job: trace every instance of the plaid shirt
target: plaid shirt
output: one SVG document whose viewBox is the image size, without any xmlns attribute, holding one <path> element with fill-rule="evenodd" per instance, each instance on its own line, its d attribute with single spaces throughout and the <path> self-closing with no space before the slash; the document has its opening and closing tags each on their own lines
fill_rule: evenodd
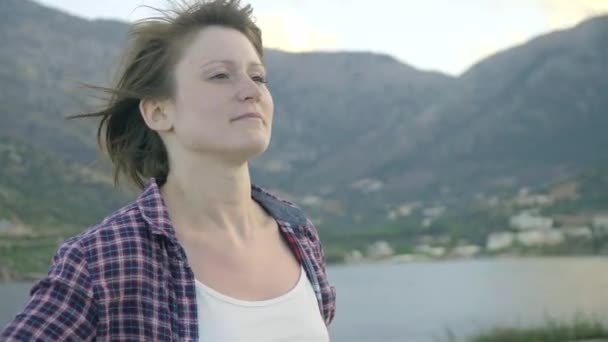
<svg viewBox="0 0 608 342">
<path fill-rule="evenodd" d="M 138 199 L 105 219 L 99 224 L 78 235 L 68 239 L 61 245 L 54 256 L 48 275 L 33 285 L 26 308 L 11 321 L 0 336 L 0 341 L 198 341 L 198 322 L 194 275 L 187 261 L 185 252 L 178 242 L 156 182 L 153 178 Z M 265 208 L 277 222 L 283 235 L 297 258 L 303 266 L 315 292 L 324 321 L 328 327 L 335 313 L 335 288 L 329 285 L 326 273 L 324 253 L 315 227 L 293 203 L 279 199 L 262 188 L 252 185 L 252 197 Z"/>
</svg>

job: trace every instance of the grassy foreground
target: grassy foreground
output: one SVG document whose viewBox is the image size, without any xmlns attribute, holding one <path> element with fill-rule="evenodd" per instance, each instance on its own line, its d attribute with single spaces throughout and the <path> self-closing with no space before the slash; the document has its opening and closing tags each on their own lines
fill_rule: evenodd
<svg viewBox="0 0 608 342">
<path fill-rule="evenodd" d="M 496 328 L 489 331 L 483 332 L 470 338 L 470 342 L 555 342 L 586 341 L 608 341 L 608 327 L 597 320 L 590 320 L 580 317 L 573 321 L 565 323 L 554 320 L 549 320 L 544 326 L 527 328 Z"/>
</svg>

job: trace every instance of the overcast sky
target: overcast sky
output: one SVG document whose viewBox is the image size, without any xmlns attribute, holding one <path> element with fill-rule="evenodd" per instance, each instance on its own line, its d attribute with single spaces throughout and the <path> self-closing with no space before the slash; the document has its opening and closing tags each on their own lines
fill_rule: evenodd
<svg viewBox="0 0 608 342">
<path fill-rule="evenodd" d="M 252 5 L 257 22 L 262 29 L 265 46 L 290 51 L 324 50 L 371 51 L 389 54 L 402 61 L 420 69 L 441 71 L 456 76 L 480 59 L 498 51 L 521 43 L 537 35 L 554 30 L 570 27 L 589 17 L 608 13 L 608 0 L 372 0 L 241 0 Z M 136 9 L 140 5 L 163 6 L 163 0 L 36 0 L 41 3 L 87 18 L 113 18 L 131 22 L 146 16 L 151 13 L 143 8 Z"/>
</svg>

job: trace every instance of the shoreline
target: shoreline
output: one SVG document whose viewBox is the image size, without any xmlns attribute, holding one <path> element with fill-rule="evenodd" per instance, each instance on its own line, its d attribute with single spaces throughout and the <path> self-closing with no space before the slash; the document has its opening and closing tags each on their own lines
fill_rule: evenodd
<svg viewBox="0 0 608 342">
<path fill-rule="evenodd" d="M 398 255 L 382 259 L 362 259 L 357 261 L 353 261 L 337 263 L 328 263 L 327 266 L 335 267 L 338 266 L 376 265 L 398 265 L 409 264 L 432 263 L 447 263 L 456 262 L 479 261 L 506 260 L 548 259 L 603 259 L 608 260 L 608 255 L 594 254 L 564 255 L 527 255 L 505 254 L 503 255 L 483 255 L 472 257 L 460 257 L 434 258 L 421 256 L 413 259 L 405 258 L 405 260 Z"/>
<path fill-rule="evenodd" d="M 608 260 L 608 255 L 591 254 L 571 255 L 527 255 L 506 254 L 502 255 L 483 255 L 471 257 L 436 258 L 421 256 L 410 258 L 403 258 L 403 255 L 395 255 L 391 257 L 380 259 L 362 259 L 357 261 L 353 261 L 336 263 L 327 263 L 327 267 L 359 266 L 366 265 L 398 265 L 411 264 L 434 263 L 468 262 L 475 261 L 512 260 L 541 259 L 603 259 Z M 9 270 L 5 269 L 0 269 L 0 284 L 17 283 L 29 283 L 37 281 L 46 276 L 46 273 L 32 272 L 23 274 L 13 273 Z"/>
</svg>

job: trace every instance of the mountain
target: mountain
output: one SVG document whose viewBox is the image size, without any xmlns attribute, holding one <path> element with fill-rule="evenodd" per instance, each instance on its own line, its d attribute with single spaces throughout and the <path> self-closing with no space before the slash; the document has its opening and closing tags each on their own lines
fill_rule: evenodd
<svg viewBox="0 0 608 342">
<path fill-rule="evenodd" d="M 480 62 L 456 80 L 456 84 L 443 93 L 442 99 L 412 115 L 410 119 L 391 123 L 382 130 L 370 131 L 366 137 L 353 137 L 351 144 L 338 152 L 339 158 L 321 160 L 294 180 L 300 191 L 326 198 L 326 203 L 339 207 L 332 223 L 350 227 L 354 217 L 364 226 L 373 226 L 386 219 L 386 214 L 400 204 L 418 200 L 464 202 L 477 192 L 515 191 L 522 186 L 539 186 L 577 173 L 595 165 L 606 165 L 608 155 L 601 146 L 608 146 L 608 136 L 602 132 L 607 125 L 608 102 L 603 93 L 608 77 L 607 52 L 608 17 L 597 17 L 573 28 L 540 36 L 522 45 L 499 53 Z M 316 214 L 323 218 L 329 215 L 321 206 Z"/>
<path fill-rule="evenodd" d="M 270 150 L 251 164 L 254 181 L 302 204 L 323 229 L 356 225 L 381 226 L 388 212 L 406 202 L 464 201 L 476 192 L 509 191 L 522 186 L 536 186 L 574 174 L 587 167 L 606 163 L 608 140 L 606 133 L 608 101 L 602 93 L 608 84 L 608 17 L 596 17 L 573 28 L 540 36 L 522 45 L 488 57 L 457 78 L 437 73 L 417 70 L 386 55 L 369 53 L 289 53 L 266 49 L 265 58 L 276 111 Z M 119 21 L 81 19 L 27 0 L 3 0 L 0 5 L 4 20 L 0 21 L 0 85 L 1 145 L 38 160 L 21 173 L 7 173 L 0 181 L 0 189 L 7 189 L 2 209 L 12 205 L 11 214 L 24 221 L 73 220 L 57 213 L 69 212 L 73 206 L 90 201 L 96 190 L 103 197 L 92 212 L 83 208 L 76 223 L 93 221 L 103 212 L 108 212 L 134 194 L 113 194 L 106 180 L 109 166 L 97 156 L 95 140 L 96 123 L 90 120 L 64 120 L 65 116 L 96 108 L 99 102 L 77 87 L 80 82 L 106 86 L 127 39 L 128 25 Z M 28 184 L 37 184 L 45 164 L 56 176 L 43 187 L 48 193 L 60 193 L 74 202 L 55 201 L 44 196 L 36 200 Z M 19 211 L 14 198 L 37 202 L 35 214 Z M 0 164 L 14 169 L 15 159 L 7 152 L 0 155 Z"/>
<path fill-rule="evenodd" d="M 421 136 L 411 153 L 399 153 L 391 156 L 389 161 L 374 171 L 398 185 L 411 174 L 423 170 L 434 176 L 435 181 L 450 185 L 457 179 L 494 186 L 509 178 L 516 183 L 542 182 L 549 178 L 608 161 L 608 153 L 602 146 L 608 146 L 608 136 L 604 131 L 608 124 L 608 100 L 604 90 L 608 85 L 608 16 L 591 19 L 571 29 L 540 36 L 520 46 L 501 52 L 478 63 L 459 78 L 459 88 L 437 104 L 426 109 L 420 116 L 421 122 L 402 133 L 420 132 Z"/>
<path fill-rule="evenodd" d="M 0 51 L 0 82 L 3 90 L 0 94 L 1 112 L 3 122 L 0 128 L 0 135 L 24 142 L 44 146 L 67 160 L 89 162 L 96 160 L 94 134 L 95 128 L 92 122 L 64 120 L 66 116 L 80 112 L 84 108 L 89 108 L 96 102 L 79 90 L 79 83 L 105 83 L 109 80 L 108 71 L 118 56 L 121 42 L 126 39 L 127 24 L 111 21 L 89 21 L 52 10 L 30 1 L 5 0 L 0 3 L 0 11 L 3 15 L 0 24 L 0 37 L 3 47 Z"/>
<path fill-rule="evenodd" d="M 420 71 L 399 62 L 390 56 L 367 53 L 304 53 L 292 54 L 270 50 L 266 58 L 270 80 L 270 89 L 275 100 L 275 121 L 271 146 L 258 163 L 253 163 L 254 170 L 265 171 L 274 185 L 293 191 L 298 189 L 296 181 L 300 176 L 308 174 L 318 166 L 340 162 L 345 151 L 351 150 L 353 140 L 384 136 L 393 126 L 412 120 L 416 114 L 438 100 L 454 86 L 454 79 L 441 74 Z M 362 171 L 366 166 L 365 162 L 348 169 L 326 167 L 326 181 L 335 180 L 352 171 Z M 300 189 L 309 189 L 315 182 L 316 175 L 312 174 Z M 264 177 L 263 172 L 258 172 L 259 176 Z"/>
<path fill-rule="evenodd" d="M 608 16 L 592 18 L 571 29 L 554 32 L 533 39 L 526 43 L 491 56 L 478 63 L 456 80 L 456 85 L 449 88 L 441 98 L 406 120 L 388 125 L 385 130 L 369 132 L 368 137 L 354 137 L 351 144 L 338 153 L 341 158 L 321 160 L 295 181 L 303 190 L 317 179 L 318 188 L 340 189 L 328 195 L 343 205 L 343 212 L 366 213 L 369 219 L 362 221 L 369 225 L 382 221 L 388 211 L 400 203 L 417 200 L 465 202 L 478 192 L 516 191 L 520 186 L 537 187 L 578 173 L 594 166 L 608 164 L 608 136 L 604 131 L 608 124 L 608 98 L 604 93 L 608 83 Z"/>
</svg>

